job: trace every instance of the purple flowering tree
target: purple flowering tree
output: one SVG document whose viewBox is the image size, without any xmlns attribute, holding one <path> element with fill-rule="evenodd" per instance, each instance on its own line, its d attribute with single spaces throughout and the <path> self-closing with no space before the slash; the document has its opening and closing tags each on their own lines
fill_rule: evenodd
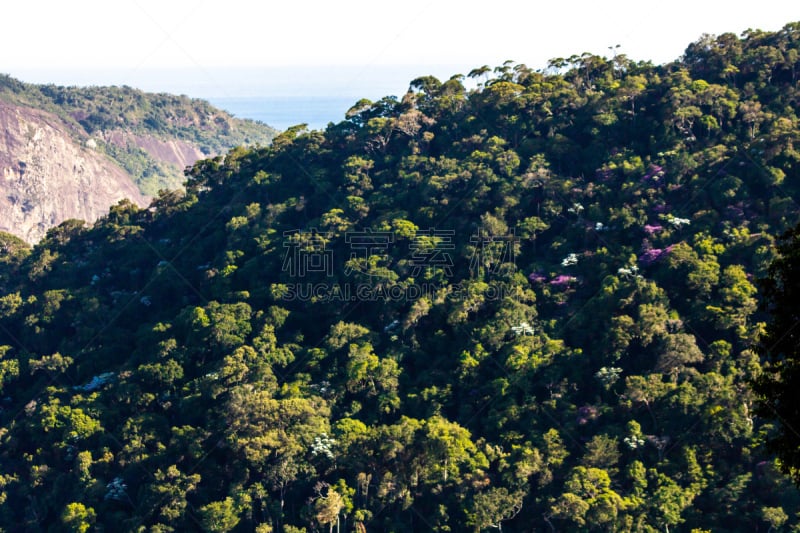
<svg viewBox="0 0 800 533">
<path fill-rule="evenodd" d="M 568 275 L 564 275 L 562 274 L 552 279 L 549 283 L 554 286 L 559 287 L 569 286 L 571 284 L 577 281 L 576 277 Z"/>
</svg>

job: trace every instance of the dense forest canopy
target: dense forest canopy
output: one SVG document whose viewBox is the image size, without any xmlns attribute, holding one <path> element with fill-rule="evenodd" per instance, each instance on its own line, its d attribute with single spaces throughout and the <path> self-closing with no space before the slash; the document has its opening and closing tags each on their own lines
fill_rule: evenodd
<svg viewBox="0 0 800 533">
<path fill-rule="evenodd" d="M 799 528 L 800 495 L 765 447 L 776 427 L 758 416 L 748 383 L 763 371 L 754 346 L 765 327 L 756 286 L 776 256 L 775 238 L 798 222 L 800 190 L 798 131 L 800 23 L 777 31 L 701 37 L 677 62 L 661 65 L 586 54 L 554 60 L 544 72 L 512 63 L 472 70 L 478 88 L 467 91 L 464 76 L 416 78 L 404 96 L 357 102 L 343 121 L 318 132 L 293 127 L 265 147 L 232 150 L 227 156 L 198 162 L 188 174 L 185 193 L 163 192 L 147 210 L 122 202 L 92 228 L 66 221 L 33 250 L 7 235 L 0 240 L 0 520 L 8 531 L 48 526 L 55 531 L 486 531 L 773 531 Z"/>
<path fill-rule="evenodd" d="M 777 432 L 771 436 L 768 447 L 776 452 L 783 470 L 792 476 L 796 484 L 800 484 L 800 434 L 795 430 L 798 426 L 798 390 L 800 375 L 800 280 L 800 224 L 780 237 L 777 248 L 778 256 L 770 266 L 768 276 L 761 280 L 762 298 L 761 307 L 770 314 L 764 332 L 759 339 L 758 350 L 763 359 L 761 372 L 754 381 L 753 387 L 759 398 L 757 414 L 778 422 Z"/>
</svg>

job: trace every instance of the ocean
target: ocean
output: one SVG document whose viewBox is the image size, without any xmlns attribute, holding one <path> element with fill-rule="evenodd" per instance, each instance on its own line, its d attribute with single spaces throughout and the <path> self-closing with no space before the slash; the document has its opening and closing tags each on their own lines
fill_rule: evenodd
<svg viewBox="0 0 800 533">
<path fill-rule="evenodd" d="M 213 97 L 207 98 L 211 104 L 227 111 L 237 117 L 251 119 L 263 122 L 281 131 L 298 124 L 307 123 L 309 129 L 315 129 L 324 130 L 330 122 L 337 123 L 345 119 L 345 113 L 360 99 L 356 97 L 340 97 L 308 96 L 284 97 Z"/>
<path fill-rule="evenodd" d="M 408 88 L 410 81 L 419 76 L 433 75 L 444 81 L 457 72 L 466 73 L 470 69 L 465 65 L 328 66 L 290 66 L 254 68 L 239 67 L 160 69 L 137 68 L 95 69 L 14 69 L 10 74 L 26 82 L 84 86 L 127 85 L 150 92 L 164 92 L 205 99 L 238 117 L 259 120 L 279 130 L 302 123 L 307 123 L 310 129 L 324 129 L 328 123 L 342 121 L 347 110 L 363 97 L 375 101 L 390 94 L 400 98 Z"/>
</svg>

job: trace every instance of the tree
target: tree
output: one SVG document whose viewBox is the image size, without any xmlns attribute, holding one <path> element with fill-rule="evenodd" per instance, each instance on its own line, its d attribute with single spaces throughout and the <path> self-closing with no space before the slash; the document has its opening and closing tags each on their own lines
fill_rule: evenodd
<svg viewBox="0 0 800 533">
<path fill-rule="evenodd" d="M 490 527 L 496 528 L 502 532 L 502 522 L 513 519 L 522 509 L 524 492 L 520 491 L 511 493 L 504 487 L 494 487 L 475 495 L 473 502 L 473 508 L 469 518 L 470 523 L 474 525 L 477 531 Z"/>
<path fill-rule="evenodd" d="M 622 499 L 611 487 L 611 480 L 607 471 L 598 468 L 578 466 L 573 469 L 565 484 L 566 494 L 572 494 L 582 499 L 588 506 L 586 510 L 586 517 L 589 522 L 596 525 L 609 523 L 615 521 L 620 510 L 624 509 L 624 503 Z"/>
<path fill-rule="evenodd" d="M 86 533 L 92 526 L 96 517 L 95 511 L 90 507 L 87 508 L 83 503 L 75 502 L 67 505 L 61 516 L 62 522 L 68 530 L 80 533 Z"/>
<path fill-rule="evenodd" d="M 314 506 L 315 518 L 322 526 L 327 525 L 329 529 L 329 533 L 333 533 L 334 525 L 339 524 L 339 514 L 345 507 L 345 502 L 342 496 L 329 485 L 320 483 L 315 488 L 318 494 L 314 501 Z M 326 494 L 323 495 L 323 489 Z"/>
<path fill-rule="evenodd" d="M 441 416 L 436 415 L 425 421 L 424 432 L 424 439 L 422 443 L 423 453 L 419 456 L 425 470 L 423 474 L 429 481 L 434 482 L 442 481 L 446 483 L 451 476 L 451 481 L 459 482 L 462 474 L 476 470 L 486 466 L 486 457 L 477 448 L 471 438 L 470 432 L 456 423 L 452 422 Z"/>
<path fill-rule="evenodd" d="M 723 305 L 719 307 L 709 305 L 707 309 L 713 313 L 720 326 L 725 329 L 735 327 L 741 330 L 741 337 L 745 332 L 745 328 L 748 319 L 757 306 L 755 298 L 756 289 L 748 280 L 744 268 L 739 265 L 732 265 L 724 269 L 721 279 L 720 299 Z"/>
<path fill-rule="evenodd" d="M 783 471 L 791 475 L 796 484 L 800 484 L 800 437 L 796 430 L 800 425 L 800 412 L 797 408 L 800 392 L 800 224 L 783 235 L 777 249 L 778 255 L 769 268 L 768 275 L 761 283 L 764 299 L 762 306 L 769 314 L 770 318 L 759 344 L 759 351 L 764 360 L 763 372 L 754 380 L 753 386 L 759 399 L 758 413 L 775 422 L 778 428 L 777 435 L 770 440 L 769 446 L 777 454 Z"/>
<path fill-rule="evenodd" d="M 311 396 L 302 398 L 294 396 L 273 399 L 271 390 L 261 390 L 250 385 L 243 385 L 232 389 L 227 406 L 228 441 L 231 446 L 255 472 L 265 472 L 265 477 L 279 493 L 280 505 L 283 510 L 286 489 L 301 473 L 312 468 L 303 458 L 310 449 L 314 438 L 330 432 L 328 421 L 329 408 L 321 398 Z M 286 386 L 284 392 L 291 392 Z"/>
<path fill-rule="evenodd" d="M 618 463 L 620 456 L 618 448 L 619 444 L 617 439 L 608 435 L 600 434 L 593 437 L 586 445 L 586 452 L 583 457 L 582 461 L 585 466 L 610 470 Z"/>
<path fill-rule="evenodd" d="M 770 526 L 768 533 L 780 528 L 788 519 L 788 517 L 782 507 L 768 507 L 764 506 L 761 511 L 763 520 L 769 524 Z"/>
<path fill-rule="evenodd" d="M 685 365 L 689 364 L 702 362 L 704 357 L 697 344 L 694 336 L 686 333 L 677 333 L 667 335 L 663 342 L 663 347 L 658 359 L 656 369 L 661 372 L 667 374 L 675 375 L 683 369 Z"/>
<path fill-rule="evenodd" d="M 180 471 L 176 465 L 172 465 L 164 470 L 158 469 L 153 476 L 156 483 L 150 486 L 143 502 L 142 509 L 147 509 L 148 514 L 153 514 L 168 523 L 180 522 L 188 504 L 187 495 L 195 490 L 201 479 L 200 474 L 186 474 Z"/>
<path fill-rule="evenodd" d="M 763 452 L 777 426 L 755 417 L 748 381 L 763 372 L 753 342 L 767 330 L 752 275 L 768 273 L 777 237 L 798 218 L 800 143 L 797 114 L 800 22 L 782 31 L 704 39 L 673 64 L 662 66 L 588 54 L 572 56 L 538 72 L 509 63 L 472 72 L 476 80 L 418 78 L 401 100 L 360 101 L 344 121 L 315 132 L 293 127 L 272 145 L 233 151 L 190 168 L 185 194 L 163 194 L 145 211 L 123 203 L 93 227 L 68 222 L 32 249 L 0 233 L 0 520 L 9 529 L 94 529 L 312 532 L 435 531 L 730 531 L 800 530 L 800 493 Z M 797 340 L 776 327 L 765 368 L 787 392 L 774 407 L 796 406 L 791 359 Z M 86 107 L 104 130 L 129 111 L 98 93 Z M 17 90 L 0 76 L 0 99 Z M 785 292 L 796 274 L 790 273 L 775 288 Z M 780 308 L 787 328 L 798 318 Z M 47 89 L 66 98 L 74 89 Z M 191 130 L 191 116 L 176 117 Z M 295 272 L 299 252 L 304 276 Z"/>
<path fill-rule="evenodd" d="M 217 532 L 226 532 L 231 530 L 239 523 L 239 518 L 234 500 L 228 496 L 225 500 L 212 502 L 200 509 L 200 514 L 203 526 L 206 531 Z"/>
</svg>

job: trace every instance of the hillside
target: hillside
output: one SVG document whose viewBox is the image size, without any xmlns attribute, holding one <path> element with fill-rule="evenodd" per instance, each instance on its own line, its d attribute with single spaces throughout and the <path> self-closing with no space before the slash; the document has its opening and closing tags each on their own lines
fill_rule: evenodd
<svg viewBox="0 0 800 533">
<path fill-rule="evenodd" d="M 141 206 L 146 206 L 148 202 L 125 171 L 104 155 L 75 142 L 72 134 L 55 115 L 27 107 L 17 106 L 0 101 L 0 126 L 4 134 L 0 138 L 0 167 L 2 171 L 0 182 L 0 231 L 12 232 L 29 242 L 36 242 L 51 228 L 70 218 L 93 221 L 107 213 L 109 207 L 124 199 L 129 199 Z"/>
<path fill-rule="evenodd" d="M 85 88 L 31 85 L 0 75 L 0 121 L 5 136 L 0 141 L 0 230 L 10 232 L 36 243 L 48 229 L 69 218 L 94 221 L 120 199 L 127 198 L 142 206 L 161 189 L 177 189 L 183 185 L 183 170 L 199 159 L 223 153 L 233 146 L 267 144 L 276 132 L 265 125 L 235 118 L 203 101 L 163 94 L 149 94 L 126 87 L 97 87 Z"/>
<path fill-rule="evenodd" d="M 701 37 L 678 62 L 663 65 L 586 55 L 554 60 L 544 73 L 513 63 L 472 71 L 479 87 L 467 91 L 463 76 L 417 78 L 403 97 L 358 102 L 341 122 L 321 131 L 288 130 L 267 146 L 237 149 L 192 166 L 185 193 L 162 193 L 146 211 L 123 201 L 89 230 L 72 221 L 52 230 L 34 249 L 7 235 L 0 240 L 0 521 L 8 531 L 52 526 L 55 531 L 357 531 L 773 531 L 799 528 L 800 494 L 765 447 L 776 428 L 757 416 L 749 383 L 763 368 L 753 346 L 764 328 L 756 285 L 776 255 L 775 238 L 800 221 L 800 164 L 798 123 L 800 22 L 778 31 Z"/>
</svg>

